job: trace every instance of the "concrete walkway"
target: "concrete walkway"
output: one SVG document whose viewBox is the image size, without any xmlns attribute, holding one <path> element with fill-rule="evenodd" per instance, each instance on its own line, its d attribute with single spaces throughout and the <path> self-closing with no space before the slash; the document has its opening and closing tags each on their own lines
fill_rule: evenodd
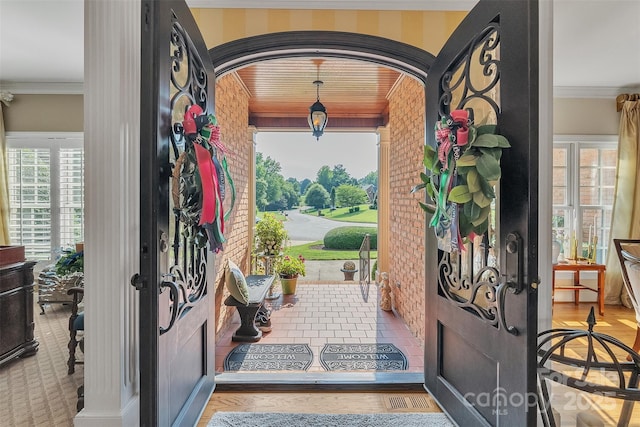
<svg viewBox="0 0 640 427">
<path fill-rule="evenodd" d="M 311 261 L 305 261 L 306 271 L 306 275 L 299 278 L 299 282 L 330 283 L 357 283 L 359 279 L 359 272 L 354 275 L 354 281 L 344 281 L 344 274 L 341 270 L 345 261 L 343 260 L 319 261 Z M 356 264 L 356 268 L 358 268 L 359 260 L 352 260 Z"/>
</svg>

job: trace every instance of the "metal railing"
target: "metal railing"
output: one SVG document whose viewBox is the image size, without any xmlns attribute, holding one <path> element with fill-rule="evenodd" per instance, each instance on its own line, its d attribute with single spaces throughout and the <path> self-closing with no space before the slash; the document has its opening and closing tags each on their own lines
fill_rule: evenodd
<svg viewBox="0 0 640 427">
<path fill-rule="evenodd" d="M 359 283 L 364 301 L 367 302 L 368 300 L 370 280 L 370 273 L 371 269 L 370 264 L 370 235 L 366 234 L 360 247 L 359 252 Z"/>
</svg>

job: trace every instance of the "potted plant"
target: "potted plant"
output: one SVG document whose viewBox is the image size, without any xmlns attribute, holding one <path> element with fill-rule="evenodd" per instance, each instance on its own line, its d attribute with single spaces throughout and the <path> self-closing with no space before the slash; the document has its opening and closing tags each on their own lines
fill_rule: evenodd
<svg viewBox="0 0 640 427">
<path fill-rule="evenodd" d="M 287 238 L 287 233 L 282 222 L 275 217 L 275 215 L 266 212 L 256 225 L 255 230 L 256 237 L 258 241 L 258 248 L 265 255 L 278 255 L 282 248 L 284 240 Z"/>
<path fill-rule="evenodd" d="M 75 273 L 83 273 L 84 265 L 84 254 L 83 250 L 77 251 L 68 250 L 64 252 L 64 255 L 59 258 L 55 265 L 55 271 L 57 275 L 61 277 L 71 275 Z"/>
<path fill-rule="evenodd" d="M 283 293 L 286 295 L 295 294 L 297 282 L 297 280 L 300 275 L 304 276 L 306 272 L 305 264 L 304 263 L 305 259 L 300 255 L 293 257 L 286 255 L 280 259 L 277 264 L 276 269 L 279 275 Z"/>
</svg>

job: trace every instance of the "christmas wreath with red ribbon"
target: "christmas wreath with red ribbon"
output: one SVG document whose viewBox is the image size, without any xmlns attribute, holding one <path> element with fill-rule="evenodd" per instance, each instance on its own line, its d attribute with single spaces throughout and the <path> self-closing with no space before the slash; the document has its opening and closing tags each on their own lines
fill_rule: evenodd
<svg viewBox="0 0 640 427">
<path fill-rule="evenodd" d="M 421 173 L 421 183 L 412 188 L 412 192 L 425 188 L 433 204 L 419 203 L 426 212 L 433 214 L 429 225 L 434 228 L 440 250 L 455 252 L 476 235 L 481 235 L 487 231 L 491 204 L 495 197 L 494 187 L 501 176 L 500 161 L 503 149 L 511 146 L 504 136 L 496 134 L 496 125 L 474 126 L 473 109 L 453 110 L 438 121 L 435 128 L 436 148 L 429 145 L 425 146 L 423 164 L 431 174 Z"/>
<path fill-rule="evenodd" d="M 223 249 L 224 237 L 224 223 L 228 219 L 235 202 L 236 192 L 229 170 L 225 154 L 226 150 L 220 140 L 220 129 L 214 115 L 206 115 L 199 105 L 191 105 L 185 113 L 182 127 L 186 142 L 184 150 L 176 161 L 173 172 L 173 188 L 172 192 L 175 208 L 184 224 L 188 226 L 183 231 L 198 248 L 204 247 L 208 241 L 212 251 L 217 252 Z M 226 195 L 225 180 L 231 191 L 231 199 L 230 208 L 225 212 L 222 204 Z M 223 157 L 220 161 L 217 156 Z"/>
</svg>

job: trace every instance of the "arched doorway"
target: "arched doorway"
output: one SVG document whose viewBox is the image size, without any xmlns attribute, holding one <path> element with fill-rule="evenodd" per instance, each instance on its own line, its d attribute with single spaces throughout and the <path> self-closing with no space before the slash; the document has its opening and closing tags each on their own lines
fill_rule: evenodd
<svg viewBox="0 0 640 427">
<path fill-rule="evenodd" d="M 331 128 L 360 129 L 364 128 L 379 133 L 380 173 L 378 254 L 380 271 L 390 271 L 390 241 L 396 243 L 402 240 L 391 236 L 391 200 L 396 201 L 395 215 L 405 210 L 412 221 L 396 220 L 394 235 L 408 234 L 413 241 L 410 245 L 417 248 L 423 246 L 421 227 L 424 227 L 424 216 L 418 208 L 417 195 L 410 195 L 405 176 L 418 177 L 423 168 L 421 158 L 425 141 L 424 128 L 424 83 L 433 55 L 420 49 L 387 39 L 358 34 L 310 31 L 271 34 L 243 39 L 228 43 L 210 50 L 217 77 L 226 78 L 235 70 L 241 79 L 259 79 L 254 75 L 263 70 L 252 70 L 266 63 L 284 63 L 288 66 L 312 67 L 313 58 L 324 58 L 327 62 L 322 66 L 339 62 L 347 74 L 349 69 L 349 63 L 366 63 L 366 67 L 392 69 L 396 77 L 388 91 L 397 91 L 397 105 L 410 100 L 404 94 L 410 94 L 416 115 L 408 124 L 398 125 L 395 133 L 389 131 L 389 119 L 392 102 L 388 101 L 386 117 L 365 122 L 359 115 L 358 120 L 340 117 L 336 120 L 334 115 L 335 107 L 329 112 Z M 413 323 L 410 327 L 413 334 L 423 341 L 424 337 L 424 272 L 407 270 L 393 265 L 395 282 L 404 284 L 395 288 L 398 311 L 401 317 L 409 318 Z M 303 105 L 298 112 L 291 112 L 285 117 L 262 116 L 256 118 L 253 111 L 249 111 L 249 125 L 261 129 L 281 126 L 287 129 L 308 129 L 305 115 L 307 105 Z M 409 265 L 420 266 L 423 262 L 423 256 L 414 250 L 396 254 L 402 261 L 397 265 Z M 409 136 L 407 129 L 401 126 L 414 127 L 418 130 Z M 396 150 L 392 153 L 389 146 L 393 135 Z M 278 87 L 277 77 L 274 71 L 274 79 L 267 83 Z M 251 95 L 256 84 L 247 82 Z M 393 171 L 395 181 L 390 185 L 390 176 Z M 398 148 L 403 144 L 409 146 L 406 151 Z M 403 158 L 410 151 L 411 161 Z M 401 178 L 399 172 L 402 168 L 405 179 Z M 271 68 L 277 71 L 282 70 L 280 66 Z M 261 51 L 251 49 L 258 45 Z M 249 226 L 255 222 L 250 218 Z M 292 117 L 295 113 L 301 117 Z"/>
</svg>

